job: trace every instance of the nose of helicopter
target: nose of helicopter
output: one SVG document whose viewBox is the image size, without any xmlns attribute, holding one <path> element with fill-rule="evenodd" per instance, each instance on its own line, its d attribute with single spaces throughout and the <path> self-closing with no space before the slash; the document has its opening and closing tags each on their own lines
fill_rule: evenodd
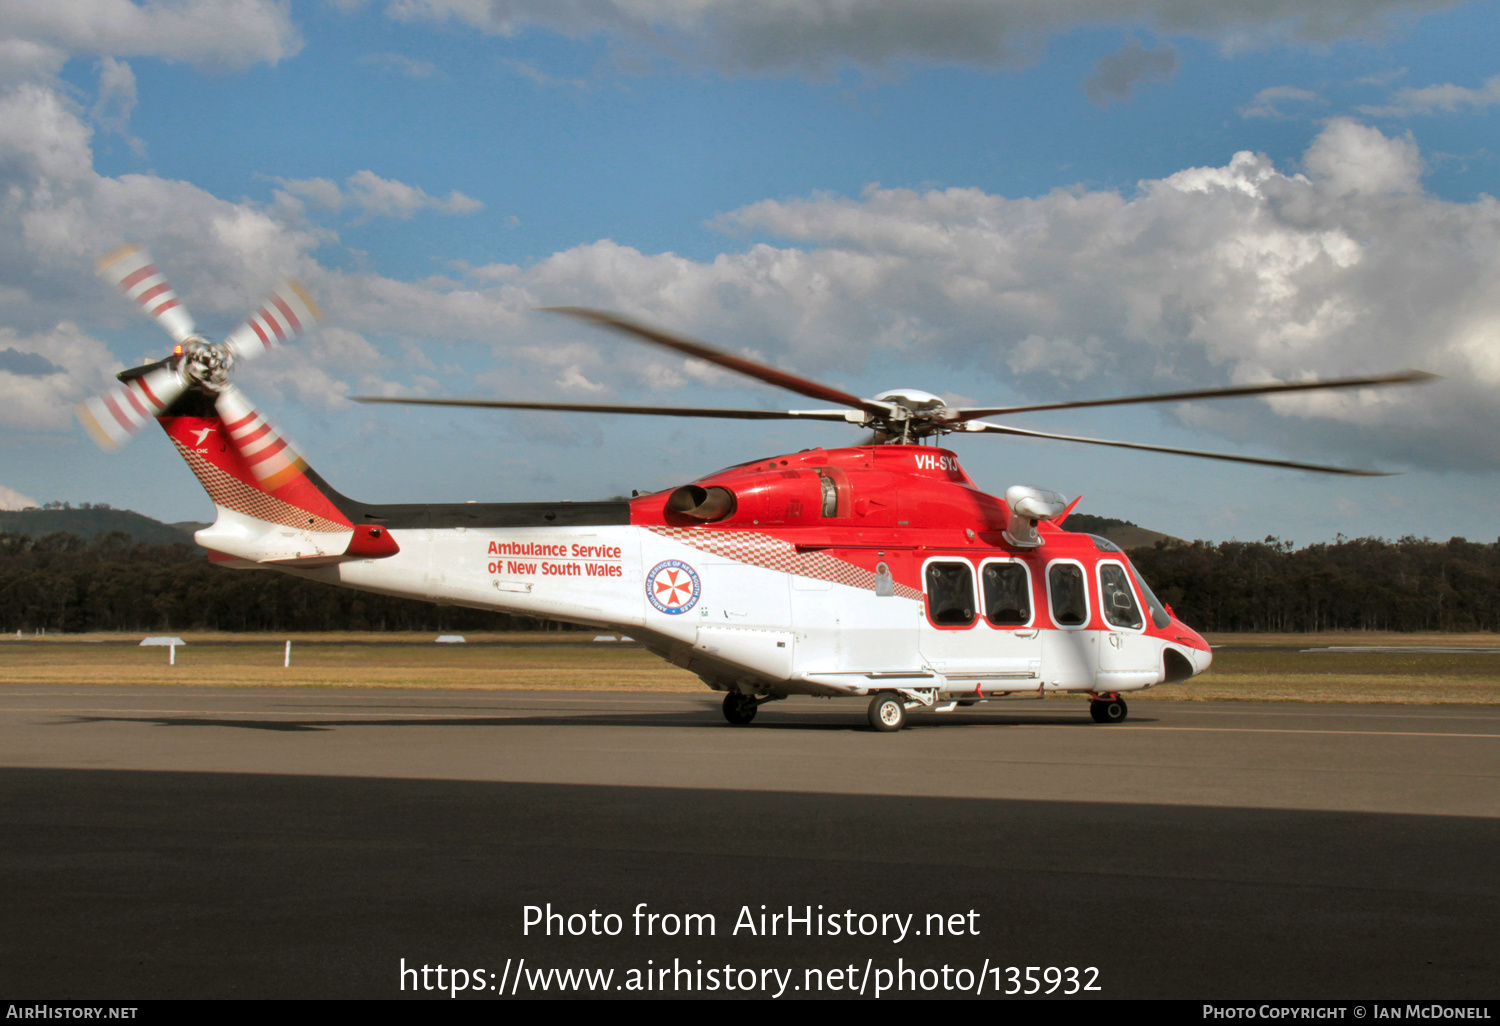
<svg viewBox="0 0 1500 1026">
<path fill-rule="evenodd" d="M 1213 652 L 1207 642 L 1195 631 L 1174 618 L 1172 628 L 1177 641 L 1185 648 L 1185 654 L 1192 668 L 1192 675 L 1196 676 L 1208 671 L 1213 661 Z"/>
<path fill-rule="evenodd" d="M 1195 648 L 1190 651 L 1189 658 L 1194 670 L 1194 676 L 1200 675 L 1208 670 L 1213 660 L 1213 652 L 1206 646 L 1201 649 Z"/>
</svg>

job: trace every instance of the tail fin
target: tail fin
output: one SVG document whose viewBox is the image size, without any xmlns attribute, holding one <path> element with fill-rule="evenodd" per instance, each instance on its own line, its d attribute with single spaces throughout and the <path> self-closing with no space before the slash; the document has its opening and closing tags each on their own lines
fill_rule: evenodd
<svg viewBox="0 0 1500 1026">
<path fill-rule="evenodd" d="M 234 424 L 226 424 L 211 396 L 194 388 L 157 419 L 218 509 L 216 523 L 196 533 L 196 541 L 211 552 L 249 563 L 307 566 L 325 565 L 349 558 L 356 527 L 308 474 L 306 463 L 242 397 Z"/>
</svg>

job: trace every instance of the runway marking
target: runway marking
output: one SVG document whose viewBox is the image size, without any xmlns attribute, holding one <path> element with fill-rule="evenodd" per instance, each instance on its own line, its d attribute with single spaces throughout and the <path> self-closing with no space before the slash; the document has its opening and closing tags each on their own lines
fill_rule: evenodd
<svg viewBox="0 0 1500 1026">
<path fill-rule="evenodd" d="M 216 717 L 251 717 L 376 719 L 467 719 L 471 720 L 527 718 L 537 715 L 537 710 L 482 713 L 467 716 L 454 712 L 366 712 L 355 709 L 333 712 L 305 711 L 171 709 L 25 707 L 0 709 L 0 713 L 111 714 L 119 717 L 172 715 L 209 719 Z M 1500 733 L 1472 733 L 1421 731 L 1338 730 L 1332 729 L 1213 727 L 1190 727 L 1116 724 L 1114 731 L 1200 732 L 1454 738 L 1477 738 L 1500 739 Z M 1077 729 L 1084 724 L 1037 724 L 1015 723 L 1013 729 Z M 991 723 L 986 726 L 1007 726 Z"/>
<path fill-rule="evenodd" d="M 1474 733 L 1395 731 L 1273 728 L 1189 727 L 1134 725 L 1118 725 L 1111 725 L 1117 730 L 1188 732 L 1212 732 L 1333 735 L 1483 738 L 1500 739 L 1500 733 Z M 1023 726 L 1043 729 L 1069 727 L 1064 724 L 1017 724 Z"/>
<path fill-rule="evenodd" d="M 475 719 L 516 718 L 517 714 L 494 713 L 465 716 L 455 713 L 379 713 L 351 710 L 340 712 L 293 711 L 280 712 L 274 711 L 151 709 L 111 708 L 68 708 L 47 707 L 2 709 L 1 712 L 52 713 L 78 714 L 83 713 L 107 713 L 119 715 L 178 715 L 208 718 L 227 716 L 261 717 L 274 716 L 299 718 L 322 717 L 396 718 Z"/>
</svg>

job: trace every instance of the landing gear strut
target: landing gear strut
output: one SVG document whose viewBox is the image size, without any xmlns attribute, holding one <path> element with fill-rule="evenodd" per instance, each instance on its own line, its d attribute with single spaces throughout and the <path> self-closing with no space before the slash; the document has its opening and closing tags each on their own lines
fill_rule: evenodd
<svg viewBox="0 0 1500 1026">
<path fill-rule="evenodd" d="M 1123 722 L 1128 716 L 1128 707 L 1124 700 L 1115 695 L 1095 697 L 1090 703 L 1090 712 L 1092 719 L 1096 722 L 1106 724 Z"/>
<path fill-rule="evenodd" d="M 755 717 L 759 704 L 753 696 L 745 695 L 735 692 L 730 692 L 725 698 L 723 705 L 723 714 L 729 723 L 735 725 L 747 725 L 752 722 Z"/>
</svg>

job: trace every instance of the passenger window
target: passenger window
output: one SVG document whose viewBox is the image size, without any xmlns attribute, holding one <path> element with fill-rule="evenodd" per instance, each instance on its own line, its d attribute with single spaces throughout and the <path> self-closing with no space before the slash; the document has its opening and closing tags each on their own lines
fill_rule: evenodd
<svg viewBox="0 0 1500 1026">
<path fill-rule="evenodd" d="M 929 616 L 933 623 L 946 626 L 968 626 L 975 621 L 972 572 L 968 562 L 941 562 L 929 564 L 926 571 L 927 602 Z"/>
<path fill-rule="evenodd" d="M 1138 629 L 1143 626 L 1141 614 L 1124 569 L 1116 563 L 1101 563 L 1099 567 L 1101 602 L 1105 619 L 1113 626 Z"/>
<path fill-rule="evenodd" d="M 1016 563 L 991 563 L 984 566 L 982 576 L 985 614 L 990 623 L 999 626 L 1014 626 L 1028 624 L 1031 619 L 1031 600 L 1028 573 L 1023 565 Z"/>
<path fill-rule="evenodd" d="M 1049 568 L 1048 575 L 1053 619 L 1060 626 L 1084 626 L 1088 620 L 1087 595 L 1084 574 L 1078 565 L 1066 563 L 1058 563 Z"/>
</svg>

